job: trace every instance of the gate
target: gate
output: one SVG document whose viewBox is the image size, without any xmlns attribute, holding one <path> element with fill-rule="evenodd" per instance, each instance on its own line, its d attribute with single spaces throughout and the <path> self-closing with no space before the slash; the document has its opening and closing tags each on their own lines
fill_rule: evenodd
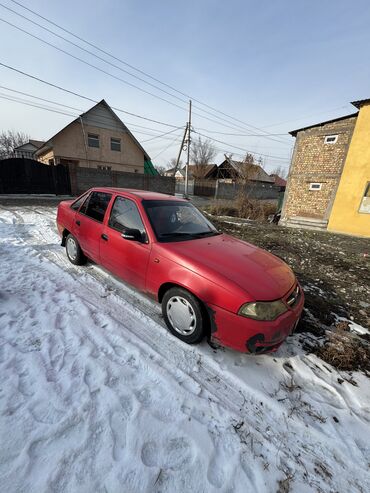
<svg viewBox="0 0 370 493">
<path fill-rule="evenodd" d="M 57 165 L 55 166 L 47 165 L 31 159 L 17 158 L 11 158 L 0 161 L 0 193 L 7 194 L 23 193 L 26 194 L 45 194 L 70 195 L 71 191 L 70 187 L 69 168 L 63 165 Z"/>
</svg>

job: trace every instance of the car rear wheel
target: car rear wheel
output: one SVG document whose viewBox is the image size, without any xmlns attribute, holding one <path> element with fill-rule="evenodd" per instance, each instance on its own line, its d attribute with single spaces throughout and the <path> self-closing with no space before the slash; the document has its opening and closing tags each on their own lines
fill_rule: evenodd
<svg viewBox="0 0 370 493">
<path fill-rule="evenodd" d="M 189 292 L 182 288 L 175 287 L 168 290 L 164 295 L 162 302 L 162 311 L 164 319 L 171 333 L 186 343 L 193 344 L 201 341 L 205 332 L 205 320 L 200 302 Z"/>
<path fill-rule="evenodd" d="M 67 238 L 66 239 L 66 251 L 68 258 L 70 262 L 76 265 L 82 265 L 86 262 L 86 258 L 81 249 L 76 239 L 72 234 L 68 234 Z"/>
</svg>

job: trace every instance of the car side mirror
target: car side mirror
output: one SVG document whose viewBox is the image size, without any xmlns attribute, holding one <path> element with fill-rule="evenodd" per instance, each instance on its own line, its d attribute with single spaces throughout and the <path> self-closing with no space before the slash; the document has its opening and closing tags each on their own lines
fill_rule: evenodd
<svg viewBox="0 0 370 493">
<path fill-rule="evenodd" d="M 143 242 L 143 236 L 139 229 L 127 229 L 121 234 L 122 238 L 123 238 L 127 240 Z"/>
</svg>

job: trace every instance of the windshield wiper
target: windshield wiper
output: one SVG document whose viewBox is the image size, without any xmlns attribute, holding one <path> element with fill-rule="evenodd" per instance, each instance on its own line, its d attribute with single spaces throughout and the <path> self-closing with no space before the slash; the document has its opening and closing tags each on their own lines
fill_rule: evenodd
<svg viewBox="0 0 370 493">
<path fill-rule="evenodd" d="M 203 232 L 197 233 L 192 233 L 192 235 L 198 237 L 215 236 L 220 234 L 222 234 L 217 231 L 207 231 Z"/>
<path fill-rule="evenodd" d="M 185 236 L 196 237 L 194 238 L 205 237 L 211 235 L 211 236 L 215 235 L 219 235 L 220 233 L 216 231 L 205 231 L 203 232 L 179 232 L 167 233 L 163 233 L 159 235 L 160 238 L 165 237 Z"/>
<path fill-rule="evenodd" d="M 193 236 L 193 233 L 177 232 L 174 232 L 170 233 L 163 233 L 159 234 L 160 239 L 161 238 L 163 237 L 180 236 Z"/>
</svg>

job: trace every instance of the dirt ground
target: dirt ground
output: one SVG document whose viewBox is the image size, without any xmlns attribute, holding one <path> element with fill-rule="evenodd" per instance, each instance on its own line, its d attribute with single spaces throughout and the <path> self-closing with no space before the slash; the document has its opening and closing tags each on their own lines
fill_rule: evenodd
<svg viewBox="0 0 370 493">
<path fill-rule="evenodd" d="M 328 342 L 327 330 L 343 330 L 343 325 L 338 322 L 337 316 L 344 317 L 357 323 L 366 328 L 370 328 L 370 240 L 323 232 L 282 227 L 266 223 L 249 222 L 242 225 L 231 224 L 235 219 L 216 220 L 212 217 L 212 222 L 222 231 L 233 235 L 263 248 L 284 260 L 295 272 L 304 290 L 306 299 L 304 312 L 297 330 L 303 333 L 313 334 L 314 338 L 322 337 Z M 368 335 L 360 336 L 365 344 L 364 339 L 368 339 Z M 365 367 L 370 368 L 368 360 Z"/>
</svg>

